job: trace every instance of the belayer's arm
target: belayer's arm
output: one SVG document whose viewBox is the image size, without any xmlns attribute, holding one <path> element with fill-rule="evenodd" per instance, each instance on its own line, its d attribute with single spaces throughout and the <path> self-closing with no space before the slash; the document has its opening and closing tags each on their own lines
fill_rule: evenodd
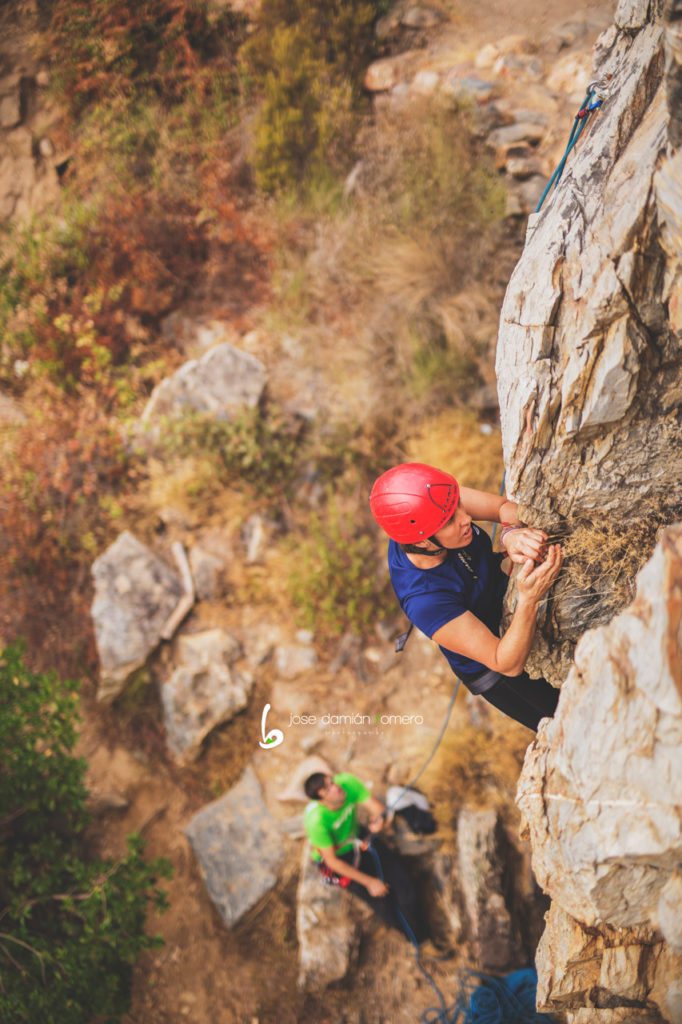
<svg viewBox="0 0 682 1024">
<path fill-rule="evenodd" d="M 336 855 L 333 847 L 320 849 L 319 852 L 327 866 L 338 874 L 345 876 L 364 886 L 373 897 L 382 897 L 388 894 L 389 886 L 380 879 L 369 875 L 348 864 Z"/>
</svg>

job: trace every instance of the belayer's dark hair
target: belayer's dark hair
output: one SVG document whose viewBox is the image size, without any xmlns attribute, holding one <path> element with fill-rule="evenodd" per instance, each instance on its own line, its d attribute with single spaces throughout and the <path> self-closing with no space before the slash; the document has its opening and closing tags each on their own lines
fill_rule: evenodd
<svg viewBox="0 0 682 1024">
<path fill-rule="evenodd" d="M 319 772 L 315 772 L 307 778 L 304 784 L 304 790 L 309 799 L 318 800 L 320 791 L 325 786 L 328 777 L 325 773 Z"/>
</svg>

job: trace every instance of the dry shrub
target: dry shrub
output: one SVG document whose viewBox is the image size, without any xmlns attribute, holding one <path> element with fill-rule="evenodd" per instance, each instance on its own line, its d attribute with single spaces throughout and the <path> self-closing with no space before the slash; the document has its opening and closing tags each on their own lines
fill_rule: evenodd
<svg viewBox="0 0 682 1024">
<path fill-rule="evenodd" d="M 412 100 L 405 107 L 394 104 L 380 108 L 374 122 L 368 123 L 358 139 L 362 162 L 356 176 L 355 205 L 362 211 L 369 235 L 375 238 L 392 228 L 410 237 L 419 239 L 440 253 L 449 270 L 448 282 L 473 269 L 477 257 L 484 249 L 485 231 L 502 213 L 502 193 L 490 161 L 473 133 L 465 112 L 432 98 L 426 98 L 419 102 Z"/>
<path fill-rule="evenodd" d="M 498 427 L 489 432 L 482 432 L 480 419 L 473 411 L 464 409 L 449 409 L 421 424 L 419 431 L 412 437 L 405 449 L 405 460 L 421 462 L 437 466 L 453 474 L 463 485 L 494 493 L 498 493 L 503 474 L 503 466 L 500 433 Z"/>
<path fill-rule="evenodd" d="M 31 393 L 31 418 L 26 424 L 4 433 L 2 440 L 6 457 L 0 487 L 0 608 L 4 614 L 0 626 L 10 636 L 26 639 L 37 670 L 53 667 L 67 674 L 80 674 L 93 657 L 92 626 L 87 607 L 90 595 L 89 567 L 94 555 L 111 539 L 120 510 L 115 496 L 124 485 L 134 486 L 136 470 L 124 446 L 115 419 L 106 416 L 91 393 L 70 401 L 45 389 L 40 393 Z"/>
<path fill-rule="evenodd" d="M 463 722 L 463 717 L 454 716 L 433 760 L 426 769 L 418 784 L 428 796 L 439 823 L 439 834 L 447 834 L 455 823 L 458 811 L 462 806 L 488 807 L 512 814 L 514 795 L 526 748 L 532 737 L 528 730 L 491 709 L 493 726 L 491 730 L 482 729 Z M 426 751 L 421 751 L 415 758 L 415 770 L 424 762 Z"/>
<path fill-rule="evenodd" d="M 592 522 L 580 522 L 572 528 L 558 531 L 556 538 L 563 547 L 565 560 L 561 576 L 561 599 L 565 600 L 573 595 L 595 594 L 599 596 L 599 620 L 607 619 L 631 602 L 635 594 L 637 574 L 652 554 L 662 528 L 679 518 L 679 510 L 652 503 L 641 510 L 646 514 L 621 522 L 610 519 Z"/>
</svg>

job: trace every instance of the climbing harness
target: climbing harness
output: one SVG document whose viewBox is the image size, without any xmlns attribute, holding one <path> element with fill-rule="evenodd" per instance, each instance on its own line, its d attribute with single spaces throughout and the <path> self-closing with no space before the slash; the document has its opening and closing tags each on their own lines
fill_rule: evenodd
<svg viewBox="0 0 682 1024">
<path fill-rule="evenodd" d="M 575 146 L 593 114 L 601 107 L 608 94 L 607 79 L 591 81 L 587 88 L 586 95 L 581 107 L 575 116 L 572 128 L 564 154 L 552 175 L 542 195 L 536 208 L 535 213 L 539 212 L 547 195 L 552 187 L 556 188 L 561 178 L 568 157 Z"/>
</svg>

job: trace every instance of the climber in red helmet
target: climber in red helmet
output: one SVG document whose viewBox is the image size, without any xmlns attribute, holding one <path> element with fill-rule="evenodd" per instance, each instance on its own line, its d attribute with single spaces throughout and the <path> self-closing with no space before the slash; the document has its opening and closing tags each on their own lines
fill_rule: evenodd
<svg viewBox="0 0 682 1024">
<path fill-rule="evenodd" d="M 369 499 L 374 518 L 390 538 L 388 557 L 392 585 L 404 611 L 412 623 L 437 643 L 456 674 L 472 693 L 479 694 L 508 716 L 536 731 L 540 718 L 553 716 L 559 693 L 544 679 L 531 679 L 524 669 L 535 632 L 538 608 L 560 571 L 563 555 L 559 545 L 548 545 L 545 532 L 519 524 L 517 503 L 503 497 L 460 486 L 452 475 L 422 463 L 408 463 L 391 468 L 376 480 Z M 517 576 L 518 599 L 511 622 L 503 637 L 499 636 L 503 600 L 513 562 L 522 565 Z M 502 524 L 501 543 L 507 555 L 493 553 L 490 538 L 473 520 L 483 520 Z"/>
</svg>

